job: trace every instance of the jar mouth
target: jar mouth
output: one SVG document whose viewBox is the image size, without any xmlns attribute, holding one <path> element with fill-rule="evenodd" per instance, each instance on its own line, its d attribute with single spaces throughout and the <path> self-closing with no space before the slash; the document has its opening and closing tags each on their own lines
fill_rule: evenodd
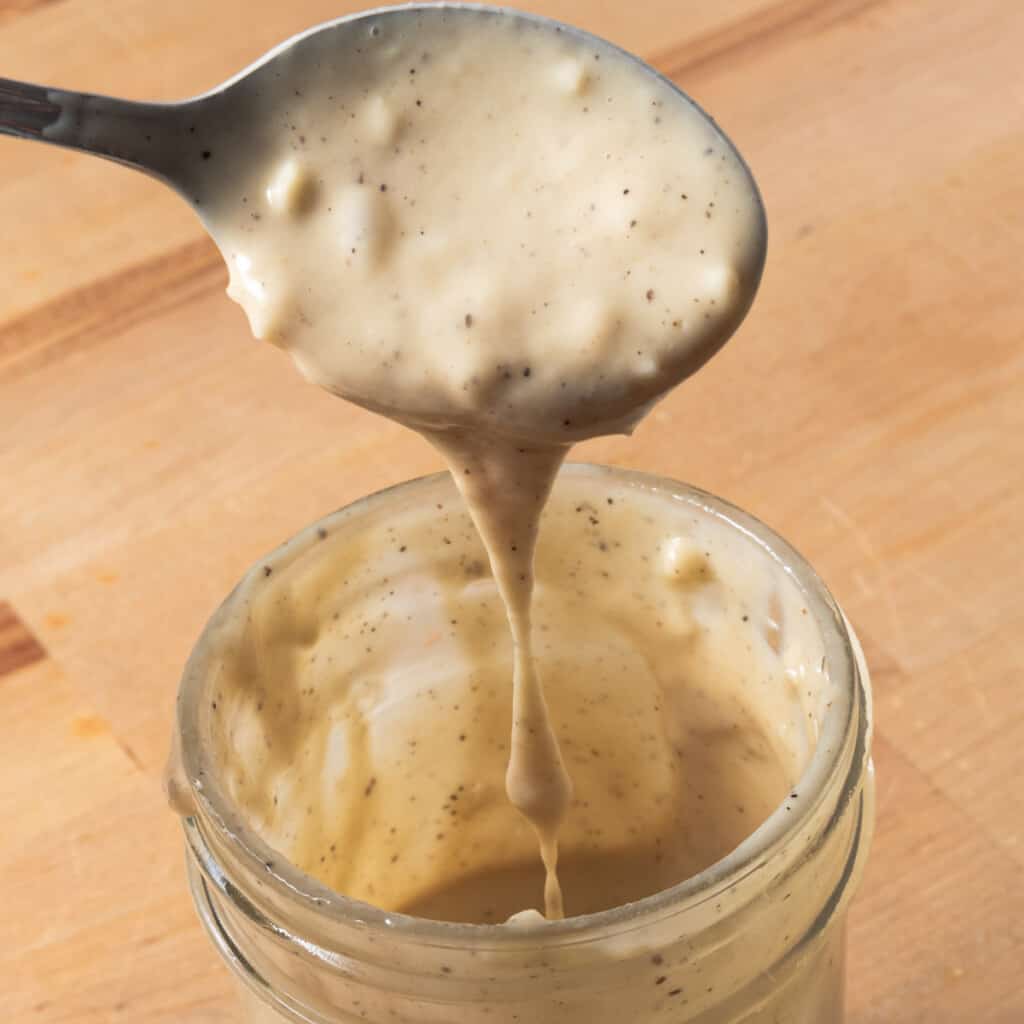
<svg viewBox="0 0 1024 1024">
<path fill-rule="evenodd" d="M 795 582 L 821 634 L 826 669 L 837 693 L 822 722 L 815 746 L 790 798 L 783 801 L 755 831 L 718 861 L 683 881 L 637 901 L 524 930 L 501 924 L 452 923 L 388 911 L 332 890 L 287 861 L 248 826 L 240 810 L 221 784 L 210 748 L 203 743 L 200 717 L 216 637 L 239 601 L 248 575 L 236 586 L 207 623 L 186 665 L 178 695 L 176 742 L 195 808 L 192 833 L 213 830 L 218 850 L 250 868 L 277 899 L 291 907 L 311 911 L 324 926 L 355 926 L 432 945 L 513 948 L 528 943 L 565 944 L 602 934 L 624 933 L 649 921 L 693 910 L 756 873 L 807 826 L 831 791 L 853 792 L 845 776 L 857 776 L 866 761 L 870 738 L 870 697 L 859 667 L 859 646 L 843 613 L 814 569 L 788 542 L 748 513 L 703 490 L 671 479 L 635 471 L 582 463 L 567 463 L 559 476 L 610 480 L 688 504 L 745 535 Z M 324 528 L 334 531 L 350 519 L 381 512 L 396 499 L 413 499 L 416 491 L 446 483 L 449 474 L 439 473 L 407 481 L 366 496 L 308 526 L 256 564 L 291 557 L 316 544 Z"/>
</svg>

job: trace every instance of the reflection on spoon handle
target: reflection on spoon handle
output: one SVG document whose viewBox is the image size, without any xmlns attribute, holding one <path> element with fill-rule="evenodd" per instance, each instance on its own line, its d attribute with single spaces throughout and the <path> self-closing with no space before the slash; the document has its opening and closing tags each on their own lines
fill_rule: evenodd
<svg viewBox="0 0 1024 1024">
<path fill-rule="evenodd" d="M 43 139 L 45 130 L 60 117 L 60 105 L 54 98 L 55 91 L 41 86 L 0 78 L 0 133 L 22 138 Z"/>
<path fill-rule="evenodd" d="M 184 128 L 191 103 L 166 104 L 142 103 L 92 94 L 75 92 L 0 78 L 0 134 L 46 142 L 110 159 L 156 177 L 180 191 L 185 192 L 185 181 L 181 172 L 180 149 L 172 141 Z"/>
</svg>

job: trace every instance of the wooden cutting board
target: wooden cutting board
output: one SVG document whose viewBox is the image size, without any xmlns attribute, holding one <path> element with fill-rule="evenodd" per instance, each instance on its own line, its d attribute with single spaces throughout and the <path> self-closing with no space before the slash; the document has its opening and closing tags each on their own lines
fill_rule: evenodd
<svg viewBox="0 0 1024 1024">
<path fill-rule="evenodd" d="M 685 478 L 740 503 L 788 536 L 823 573 L 861 632 L 875 677 L 879 821 L 870 868 L 850 924 L 849 1007 L 854 1024 L 1021 1024 L 1024 1020 L 1024 298 L 1024 5 L 1008 0 L 961 3 L 920 0 L 640 0 L 627 4 L 541 0 L 533 8 L 579 24 L 641 52 L 707 106 L 739 144 L 763 186 L 771 228 L 769 267 L 755 311 L 727 351 L 658 409 L 634 437 L 585 444 L 579 456 Z M 151 181 L 99 160 L 0 139 L 0 738 L 6 755 L 0 776 L 0 1018 L 42 1024 L 210 1024 L 235 1020 L 232 987 L 201 933 L 185 894 L 180 835 L 159 791 L 177 675 L 202 622 L 246 565 L 305 523 L 365 492 L 438 467 L 416 437 L 303 384 L 278 352 L 249 341 L 241 314 L 222 295 L 226 274 L 187 207 Z M 356 7 L 348 0 L 177 0 L 0 0 L 0 74 L 146 99 L 174 99 L 209 88 L 288 34 Z"/>
</svg>

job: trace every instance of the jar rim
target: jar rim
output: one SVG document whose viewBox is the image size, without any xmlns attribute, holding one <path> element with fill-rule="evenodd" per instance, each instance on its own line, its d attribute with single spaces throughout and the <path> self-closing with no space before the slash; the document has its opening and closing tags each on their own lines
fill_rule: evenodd
<svg viewBox="0 0 1024 1024">
<path fill-rule="evenodd" d="M 758 870 L 812 819 L 844 770 L 856 774 L 867 759 L 870 724 L 870 698 L 859 669 L 859 646 L 849 624 L 829 590 L 807 560 L 780 535 L 735 505 L 692 485 L 658 475 L 586 463 L 566 463 L 559 476 L 608 478 L 697 507 L 747 536 L 795 582 L 821 631 L 829 677 L 839 684 L 809 760 L 793 790 L 800 797 L 783 801 L 750 835 L 718 861 L 677 884 L 636 901 L 589 914 L 548 922 L 540 929 L 509 928 L 505 925 L 444 922 L 386 910 L 334 891 L 289 862 L 247 826 L 239 810 L 218 781 L 211 753 L 200 741 L 199 715 L 214 634 L 242 597 L 248 577 L 284 554 L 299 554 L 316 544 L 324 528 L 335 529 L 347 520 L 370 514 L 401 496 L 451 480 L 446 472 L 419 477 L 367 495 L 307 526 L 254 564 L 208 620 L 185 667 L 178 695 L 176 744 L 197 813 L 190 816 L 210 824 L 233 857 L 261 872 L 263 882 L 290 906 L 314 912 L 323 924 L 378 929 L 392 937 L 450 947 L 487 945 L 506 949 L 522 945 L 524 941 L 562 944 L 627 931 L 651 920 L 681 914 L 706 902 Z M 847 761 L 853 727 L 853 761 Z M 848 778 L 839 784 L 851 791 Z"/>
</svg>

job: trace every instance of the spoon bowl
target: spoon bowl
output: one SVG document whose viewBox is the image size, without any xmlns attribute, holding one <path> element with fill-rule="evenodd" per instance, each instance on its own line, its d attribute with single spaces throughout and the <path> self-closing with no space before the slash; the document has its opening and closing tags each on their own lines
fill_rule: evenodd
<svg viewBox="0 0 1024 1024">
<path fill-rule="evenodd" d="M 765 213 L 753 178 L 738 152 L 710 117 L 683 92 L 640 59 L 581 30 L 532 14 L 475 4 L 414 4 L 368 10 L 320 25 L 283 42 L 235 76 L 201 96 L 170 104 L 140 103 L 0 79 L 0 132 L 92 153 L 129 166 L 162 180 L 192 205 L 226 257 L 233 277 L 229 293 L 246 307 L 255 334 L 288 347 L 305 376 L 352 401 L 416 426 L 443 428 L 464 425 L 451 411 L 472 388 L 492 430 L 514 439 L 542 441 L 556 435 L 566 443 L 603 433 L 629 432 L 645 412 L 672 386 L 691 374 L 718 350 L 746 314 L 762 274 L 766 248 Z M 482 292 L 491 286 L 498 309 L 503 288 L 514 287 L 527 269 L 519 257 L 540 239 L 562 260 L 555 272 L 574 308 L 552 311 L 548 325 L 537 331 L 541 317 L 503 325 L 505 340 L 533 334 L 546 365 L 546 379 L 534 374 L 527 393 L 521 379 L 526 363 L 513 374 L 500 364 L 503 339 L 493 340 L 486 369 L 478 354 L 486 323 L 464 307 L 428 329 L 426 315 L 444 307 L 437 293 L 431 296 L 431 310 L 407 310 L 370 338 L 350 342 L 368 355 L 339 374 L 331 337 L 318 341 L 315 351 L 271 330 L 274 316 L 260 308 L 268 264 L 255 268 L 244 247 L 256 221 L 267 215 L 268 179 L 254 172 L 278 164 L 289 150 L 325 153 L 328 134 L 348 147 L 342 163 L 328 153 L 332 173 L 348 173 L 367 143 L 343 104 L 319 120 L 310 117 L 309 96 L 324 97 L 347 74 L 347 89 L 386 72 L 403 77 L 428 37 L 440 62 L 446 42 L 496 25 L 519 32 L 524 40 L 559 38 L 608 71 L 621 66 L 645 88 L 656 89 L 666 125 L 673 115 L 698 126 L 699 154 L 713 154 L 705 164 L 729 160 L 727 177 L 743 183 L 746 207 L 741 257 L 731 263 L 733 242 L 701 264 L 695 245 L 681 264 L 678 253 L 663 266 L 662 287 L 646 284 L 629 300 L 649 303 L 688 288 L 687 274 L 697 282 L 693 296 L 680 293 L 671 313 L 665 305 L 662 323 L 683 323 L 684 312 L 694 326 L 686 338 L 650 357 L 640 351 L 643 339 L 624 336 L 611 278 L 579 300 L 573 293 L 575 256 L 589 248 L 598 253 L 610 234 L 642 224 L 630 257 L 639 274 L 650 261 L 641 237 L 659 238 L 658 212 L 652 205 L 630 214 L 624 200 L 630 189 L 611 186 L 579 213 L 549 208 L 550 221 L 536 224 L 514 244 L 495 226 L 491 237 L 510 250 L 492 269 Z M 569 203 L 606 155 L 601 119 L 625 119 L 625 105 L 609 103 L 572 129 L 554 98 L 526 112 L 495 109 L 493 116 L 544 120 L 546 153 L 512 173 L 534 177 L 538 192 L 559 175 L 556 164 L 585 122 L 591 149 L 562 188 Z M 370 374 L 403 343 L 421 353 L 438 349 L 434 342 L 454 326 L 472 330 L 473 351 L 456 337 L 444 343 L 463 360 L 458 366 L 434 357 L 420 377 L 405 388 L 402 402 L 382 402 Z M 421 258 L 413 278 L 446 263 L 476 272 L 474 250 Z M 581 403 L 568 414 L 564 409 L 565 379 L 575 379 L 585 350 L 591 377 L 580 384 Z M 705 174 L 701 202 L 710 201 L 707 211 L 694 210 L 693 232 L 723 199 Z M 385 310 L 401 288 L 401 272 L 386 277 L 375 311 Z M 561 230 L 563 240 L 576 230 L 569 217 L 588 218 L 589 237 L 576 236 L 574 244 L 545 240 Z M 514 156 L 512 138 L 492 137 L 490 163 L 501 161 L 503 146 Z M 487 221 L 495 204 L 486 199 L 475 208 L 473 225 Z M 465 90 L 488 90 L 487 67 L 465 84 Z M 520 50 L 525 75 L 532 74 L 530 41 Z M 647 122 L 651 106 L 634 105 L 630 119 Z M 414 317 L 423 337 L 411 339 L 404 327 Z M 334 246 L 331 257 L 340 267 L 350 250 Z M 631 181 L 651 177 L 634 159 Z M 451 145 L 469 146 L 468 133 L 451 137 Z M 432 122 L 436 131 L 448 131 L 453 119 Z M 562 338 L 574 331 L 587 335 L 578 342 Z M 623 390 L 613 378 L 617 373 L 631 385 Z M 363 289 L 357 274 L 347 287 Z M 356 220 L 369 208 L 361 199 Z M 481 230 L 478 246 L 490 245 Z M 285 313 L 295 322 L 305 313 Z M 305 290 L 309 277 L 295 281 Z"/>
</svg>

